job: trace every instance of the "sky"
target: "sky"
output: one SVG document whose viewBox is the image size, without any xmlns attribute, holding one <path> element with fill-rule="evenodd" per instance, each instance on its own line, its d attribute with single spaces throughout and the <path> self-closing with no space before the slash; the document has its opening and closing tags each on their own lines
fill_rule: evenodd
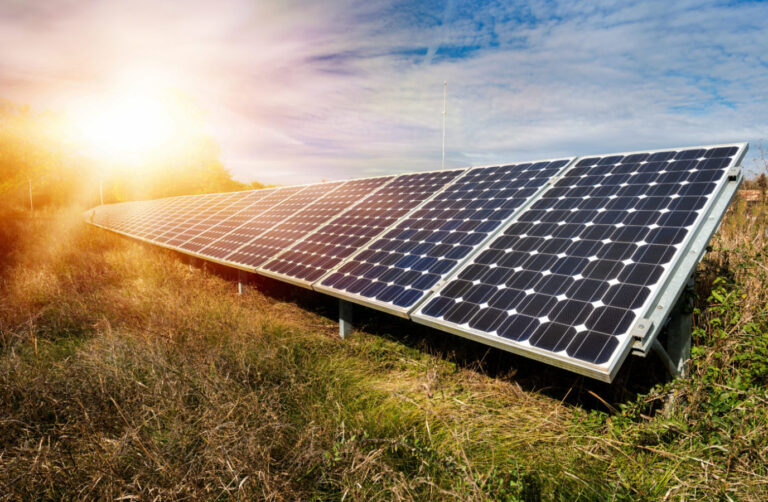
<svg viewBox="0 0 768 502">
<path fill-rule="evenodd" d="M 210 134 L 220 143 L 222 160 L 238 180 L 290 184 L 441 168 L 443 81 L 447 81 L 446 168 L 559 157 L 741 141 L 752 143 L 745 167 L 757 162 L 760 139 L 768 139 L 768 2 L 665 1 L 481 2 L 435 1 L 395 2 L 378 0 L 325 2 L 222 0 L 214 1 L 0 0 L 0 98 L 30 104 L 37 109 L 66 109 L 84 98 L 128 78 L 180 91 L 204 111 Z"/>
</svg>

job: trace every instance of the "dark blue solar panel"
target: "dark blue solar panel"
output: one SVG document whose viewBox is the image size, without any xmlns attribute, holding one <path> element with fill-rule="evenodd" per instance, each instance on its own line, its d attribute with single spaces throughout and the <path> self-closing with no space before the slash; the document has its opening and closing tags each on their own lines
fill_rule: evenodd
<svg viewBox="0 0 768 502">
<path fill-rule="evenodd" d="M 739 149 L 734 146 L 594 157 L 581 160 L 453 277 L 412 317 L 432 323 L 499 339 L 517 342 L 517 346 L 597 365 L 606 365 L 619 356 L 631 341 L 628 331 L 659 288 L 661 279 L 672 264 L 695 223 L 734 161 Z"/>
<path fill-rule="evenodd" d="M 307 236 L 334 217 L 357 202 L 366 197 L 385 183 L 394 178 L 390 177 L 371 178 L 338 183 L 336 187 L 332 187 L 323 196 L 308 204 L 288 218 L 262 234 L 255 240 L 243 248 L 238 254 L 240 263 L 254 267 L 258 267 L 270 259 L 282 253 Z M 226 259 L 235 261 L 234 255 Z"/>
<path fill-rule="evenodd" d="M 267 210 L 225 238 L 231 251 L 222 257 L 226 261 L 249 266 L 255 268 L 272 255 L 274 251 L 259 246 L 259 239 L 269 230 L 299 212 L 325 195 L 341 186 L 344 182 L 333 182 L 306 186 L 289 198 Z M 241 242 L 241 246 L 233 246 Z M 206 253 L 208 248 L 201 252 Z"/>
<path fill-rule="evenodd" d="M 136 236 L 149 240 L 175 227 L 186 216 L 189 209 L 198 206 L 204 202 L 200 197 L 190 196 L 180 196 L 153 201 L 152 208 L 132 221 L 125 227 L 125 231 L 130 234 Z"/>
<path fill-rule="evenodd" d="M 249 191 L 247 196 L 228 208 L 214 224 L 200 231 L 197 235 L 178 245 L 182 250 L 197 252 L 216 242 L 220 253 L 226 251 L 226 245 L 218 242 L 270 208 L 296 193 L 297 189 L 292 187 L 288 189 L 265 189 Z"/>
<path fill-rule="evenodd" d="M 241 224 L 198 251 L 199 254 L 222 260 L 248 243 L 263 232 L 289 215 L 298 208 L 295 204 L 297 197 L 312 186 L 296 186 L 276 189 L 270 194 L 251 205 L 245 210 L 232 217 Z M 215 232 L 212 228 L 209 232 Z"/>
<path fill-rule="evenodd" d="M 432 199 L 401 221 L 366 249 L 349 260 L 337 271 L 323 280 L 322 285 L 404 309 L 411 307 L 423 297 L 425 293 L 449 273 L 551 178 L 567 164 L 569 159 L 541 162 L 478 168 L 471 169 Z"/>
<path fill-rule="evenodd" d="M 245 192 L 223 193 L 208 197 L 206 202 L 192 211 L 188 211 L 188 217 L 175 228 L 157 237 L 155 240 L 168 245 L 177 247 L 191 238 L 195 237 L 208 228 L 214 223 L 221 220 L 227 214 L 226 210 L 234 205 L 240 200 L 249 200 L 249 192 Z"/>
<path fill-rule="evenodd" d="M 464 170 L 453 170 L 449 171 L 402 175 L 367 197 L 316 231 L 264 267 L 270 271 L 314 283 L 334 267 L 369 243 L 400 218 L 441 189 Z"/>
</svg>

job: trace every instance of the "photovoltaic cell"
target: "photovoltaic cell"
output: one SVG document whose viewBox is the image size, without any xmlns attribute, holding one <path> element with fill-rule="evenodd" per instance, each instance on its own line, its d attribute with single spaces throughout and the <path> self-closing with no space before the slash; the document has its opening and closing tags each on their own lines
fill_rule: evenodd
<svg viewBox="0 0 768 502">
<path fill-rule="evenodd" d="M 533 163 L 475 168 L 469 170 L 424 205 L 404 219 L 360 253 L 352 257 L 335 273 L 323 280 L 321 284 L 405 309 L 411 307 L 444 276 L 449 273 L 553 176 L 569 163 L 571 158 Z"/>
<path fill-rule="evenodd" d="M 259 236 L 257 240 L 248 245 L 248 252 L 256 256 L 267 258 L 276 257 L 310 235 L 325 223 L 356 204 L 387 183 L 395 178 L 391 176 L 356 180 L 347 182 L 310 204 L 294 215 L 280 223 L 272 229 Z"/>
<path fill-rule="evenodd" d="M 258 245 L 258 240 L 264 232 L 303 209 L 317 199 L 341 186 L 343 182 L 334 182 L 315 185 L 307 185 L 293 195 L 259 215 L 259 216 L 224 238 L 228 243 L 229 253 L 221 257 L 226 261 L 254 268 L 258 267 L 263 261 L 271 256 L 263 256 L 262 249 Z M 208 252 L 209 248 L 202 251 L 203 255 Z M 241 245 L 235 247 L 236 243 Z"/>
<path fill-rule="evenodd" d="M 174 198 L 161 201 L 156 200 L 152 201 L 142 201 L 117 205 L 113 208 L 112 206 L 105 206 L 99 209 L 110 211 L 107 217 L 110 229 L 120 232 L 124 232 L 128 233 L 147 224 L 155 213 L 162 207 L 178 201 Z"/>
<path fill-rule="evenodd" d="M 452 170 L 435 173 L 419 173 L 399 176 L 340 215 L 316 231 L 268 264 L 265 268 L 270 271 L 310 282 L 317 280 L 367 244 L 400 218 L 438 191 L 460 174 L 464 170 Z"/>
<path fill-rule="evenodd" d="M 226 217 L 231 216 L 233 210 L 242 206 L 242 201 L 252 201 L 251 192 L 247 191 L 222 194 L 219 197 L 213 198 L 205 205 L 191 215 L 191 217 L 172 231 L 168 232 L 156 240 L 171 246 L 177 247 L 185 242 L 224 220 Z"/>
<path fill-rule="evenodd" d="M 208 228 L 202 231 L 197 235 L 179 245 L 180 249 L 196 253 L 233 232 L 276 204 L 293 194 L 296 190 L 276 189 L 262 189 L 248 192 L 247 196 L 233 205 L 222 218 Z"/>
<path fill-rule="evenodd" d="M 631 331 L 641 316 L 662 316 L 656 308 L 671 291 L 669 287 L 691 264 L 682 257 L 712 231 L 714 208 L 719 211 L 735 188 L 724 183 L 730 168 L 743 156 L 746 144 L 599 156 L 581 159 L 560 176 L 568 160 L 445 171 L 232 193 L 190 196 L 99 206 L 86 213 L 86 220 L 117 232 L 282 279 L 311 285 L 317 290 L 412 318 L 417 321 L 609 381 L 633 342 Z M 650 337 L 636 332 L 637 339 Z"/>
<path fill-rule="evenodd" d="M 158 208 L 161 214 L 149 216 L 128 231 L 132 234 L 151 241 L 168 231 L 174 229 L 183 221 L 188 218 L 190 211 L 193 211 L 207 202 L 210 196 L 183 196 L 172 199 L 169 204 Z"/>
<path fill-rule="evenodd" d="M 418 321 L 450 329 L 457 333 L 466 332 L 534 351 L 605 368 L 625 354 L 631 340 L 628 332 L 657 292 L 663 277 L 674 263 L 684 243 L 740 150 L 735 146 L 592 157 L 581 160 L 536 201 L 432 296 L 412 317 Z"/>
<path fill-rule="evenodd" d="M 256 235 L 269 225 L 261 220 L 261 216 L 278 207 L 305 188 L 301 186 L 275 189 L 272 193 L 251 205 L 245 210 L 231 218 L 239 222 L 232 230 L 201 248 L 197 252 L 202 255 L 218 259 L 222 259 L 250 241 Z M 214 232 L 215 227 L 201 234 L 201 238 L 205 238 L 206 234 Z M 188 249 L 185 245 L 184 249 Z"/>
<path fill-rule="evenodd" d="M 153 242 L 167 244 L 175 236 L 189 228 L 194 226 L 216 212 L 221 209 L 222 204 L 226 205 L 228 200 L 232 198 L 234 194 L 230 193 L 203 194 L 198 197 L 200 202 L 189 207 L 175 218 L 176 225 L 169 228 L 164 232 L 157 234 L 152 238 Z"/>
</svg>

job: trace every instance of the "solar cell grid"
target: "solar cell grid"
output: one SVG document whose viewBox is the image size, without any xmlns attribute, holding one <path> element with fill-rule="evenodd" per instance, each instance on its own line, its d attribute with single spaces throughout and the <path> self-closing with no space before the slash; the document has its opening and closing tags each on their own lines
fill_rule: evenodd
<svg viewBox="0 0 768 502">
<path fill-rule="evenodd" d="M 138 228 L 131 229 L 131 233 L 148 240 L 152 241 L 157 237 L 176 227 L 189 216 L 190 212 L 207 202 L 209 196 L 182 196 L 171 200 L 168 205 L 165 205 L 158 208 L 159 214 L 155 213 L 150 217 L 146 218 Z"/>
<path fill-rule="evenodd" d="M 349 209 L 316 231 L 264 267 L 268 270 L 310 282 L 316 281 L 348 257 L 362 248 L 400 218 L 431 196 L 460 174 L 463 170 L 454 170 L 435 173 L 421 173 L 399 176 Z"/>
<path fill-rule="evenodd" d="M 120 204 L 111 204 L 113 205 L 101 206 L 93 208 L 85 212 L 84 215 L 87 221 L 92 224 L 104 227 L 110 227 L 116 220 L 115 216 L 120 212 Z"/>
<path fill-rule="evenodd" d="M 642 316 L 652 320 L 654 328 L 660 326 L 674 300 L 675 285 L 694 268 L 694 249 L 700 252 L 741 179 L 730 170 L 744 155 L 746 144 L 593 156 L 570 165 L 570 159 L 395 176 L 243 192 L 179 197 L 102 206 L 85 213 L 86 220 L 117 232 L 307 286 L 322 292 L 411 318 L 415 321 L 610 381 L 636 338 L 645 348 L 656 332 L 631 331 Z"/>
<path fill-rule="evenodd" d="M 251 253 L 258 246 L 258 253 L 264 256 L 278 257 L 294 245 L 309 237 L 324 224 L 362 200 L 395 178 L 391 176 L 384 177 L 372 178 L 350 181 L 329 193 L 259 237 L 256 241 L 248 246 Z M 263 268 L 269 269 L 269 262 Z M 281 274 L 271 274 L 285 277 Z"/>
<path fill-rule="evenodd" d="M 146 217 L 157 205 L 157 201 L 140 201 L 133 203 L 126 203 L 107 206 L 98 207 L 97 215 L 103 211 L 108 211 L 104 216 L 104 221 L 100 223 L 98 216 L 96 219 L 97 224 L 108 226 L 113 230 L 118 231 L 124 231 L 133 225 L 142 218 Z"/>
<path fill-rule="evenodd" d="M 286 201 L 263 214 L 251 225 L 246 228 L 251 239 L 225 257 L 226 260 L 251 267 L 256 268 L 280 251 L 273 246 L 273 238 L 262 241 L 268 231 L 273 230 L 274 226 L 279 226 L 286 220 L 315 202 L 320 198 L 343 186 L 344 182 L 334 182 L 309 186 Z"/>
<path fill-rule="evenodd" d="M 268 209 L 294 192 L 275 189 L 263 189 L 249 192 L 245 198 L 238 201 L 227 211 L 227 215 L 209 228 L 203 230 L 197 235 L 180 244 L 179 248 L 192 252 L 197 252 L 215 242 L 234 231 L 262 212 Z"/>
<path fill-rule="evenodd" d="M 167 244 L 169 239 L 173 238 L 177 234 L 194 225 L 200 221 L 203 216 L 209 214 L 223 201 L 232 197 L 233 193 L 218 193 L 214 194 L 206 194 L 198 196 L 199 202 L 188 206 L 169 223 L 169 227 L 164 232 L 154 235 L 152 240 L 158 243 Z"/>
<path fill-rule="evenodd" d="M 122 204 L 115 204 L 108 206 L 101 206 L 91 211 L 89 217 L 91 223 L 103 226 L 111 227 L 119 225 L 121 220 L 128 217 L 128 214 L 139 210 L 141 206 L 129 207 Z"/>
<path fill-rule="evenodd" d="M 231 218 L 242 222 L 230 231 L 200 249 L 198 253 L 218 259 L 222 259 L 240 247 L 248 242 L 268 225 L 262 220 L 262 216 L 274 208 L 278 207 L 284 202 L 304 189 L 304 186 L 279 188 Z M 215 230 L 212 229 L 200 235 L 201 239 Z M 186 243 L 182 249 L 189 249 Z"/>
<path fill-rule="evenodd" d="M 132 212 L 122 223 L 121 227 L 118 230 L 134 235 L 140 235 L 140 232 L 144 232 L 149 231 L 149 228 L 159 223 L 168 211 L 180 204 L 183 204 L 188 199 L 183 197 L 174 197 L 172 198 L 148 201 L 145 207 L 136 212 Z"/>
<path fill-rule="evenodd" d="M 412 316 L 417 321 L 494 338 L 544 353 L 604 367 L 623 357 L 631 340 L 628 331 L 647 307 L 697 221 L 741 151 L 738 146 L 729 146 L 594 157 L 580 160 L 452 278 Z"/>
<path fill-rule="evenodd" d="M 338 289 L 389 304 L 396 308 L 407 309 L 423 298 L 427 291 L 460 263 L 482 242 L 513 214 L 517 208 L 540 189 L 553 176 L 569 163 L 571 159 L 477 168 L 468 171 L 374 242 L 365 250 L 348 261 L 332 275 L 322 281 L 322 285 L 333 285 Z"/>
<path fill-rule="evenodd" d="M 231 214 L 231 208 L 236 207 L 240 201 L 249 200 L 249 191 L 227 193 L 211 199 L 208 203 L 200 207 L 198 211 L 193 212 L 190 218 L 173 230 L 168 232 L 156 240 L 171 246 L 177 247 L 181 244 L 194 237 L 221 221 Z"/>
</svg>

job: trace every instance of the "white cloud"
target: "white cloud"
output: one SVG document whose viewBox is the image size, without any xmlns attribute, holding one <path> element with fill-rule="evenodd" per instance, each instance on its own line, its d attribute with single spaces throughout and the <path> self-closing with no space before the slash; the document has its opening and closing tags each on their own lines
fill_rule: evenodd
<svg viewBox="0 0 768 502">
<path fill-rule="evenodd" d="M 383 2 L 318 4 L 294 2 L 259 5 L 235 0 L 226 2 L 62 2 L 33 9 L 22 3 L 0 5 L 0 44 L 7 49 L 0 58 L 0 86 L 4 97 L 55 107 L 71 97 L 103 84 L 127 66 L 161 68 L 176 85 L 207 107 L 214 134 L 222 145 L 225 160 L 239 178 L 292 183 L 439 167 L 442 80 L 449 81 L 448 148 L 449 166 L 729 141 L 755 141 L 768 136 L 768 60 L 765 55 L 766 30 L 760 22 L 768 17 L 768 5 L 757 3 L 729 5 L 712 2 L 648 2 L 632 5 L 621 2 L 587 2 L 474 5 L 387 4 Z"/>
</svg>

